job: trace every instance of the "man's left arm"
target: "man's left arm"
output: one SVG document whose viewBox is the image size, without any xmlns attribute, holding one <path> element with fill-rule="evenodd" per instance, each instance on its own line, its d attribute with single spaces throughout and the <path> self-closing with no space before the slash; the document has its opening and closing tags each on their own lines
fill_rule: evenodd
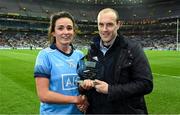
<svg viewBox="0 0 180 115">
<path fill-rule="evenodd" d="M 140 45 L 136 45 L 136 46 L 132 48 L 132 52 L 133 52 L 135 58 L 134 59 L 133 65 L 131 69 L 132 74 L 130 82 L 126 83 L 127 84 L 122 84 L 110 85 L 105 82 L 97 80 L 98 85 L 95 86 L 96 90 L 97 91 L 101 93 L 108 94 L 109 99 L 111 100 L 115 100 L 128 98 L 134 96 L 139 96 L 147 94 L 151 92 L 153 88 L 153 84 L 152 80 L 153 80 L 151 71 L 149 63 L 145 54 L 143 50 Z"/>
</svg>

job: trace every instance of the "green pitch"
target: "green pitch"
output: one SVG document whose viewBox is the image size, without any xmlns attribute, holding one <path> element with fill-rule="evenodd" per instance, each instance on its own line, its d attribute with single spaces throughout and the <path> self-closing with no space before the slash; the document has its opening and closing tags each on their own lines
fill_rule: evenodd
<svg viewBox="0 0 180 115">
<path fill-rule="evenodd" d="M 34 79 L 33 75 L 33 71 L 34 65 L 38 50 L 0 50 L 0 114 L 34 114 L 39 113 L 39 101 L 36 92 Z M 146 96 L 146 100 L 148 108 L 150 114 L 180 114 L 180 57 L 180 52 L 172 51 L 146 51 L 147 55 L 149 59 L 154 77 L 154 89 L 152 93 Z"/>
</svg>

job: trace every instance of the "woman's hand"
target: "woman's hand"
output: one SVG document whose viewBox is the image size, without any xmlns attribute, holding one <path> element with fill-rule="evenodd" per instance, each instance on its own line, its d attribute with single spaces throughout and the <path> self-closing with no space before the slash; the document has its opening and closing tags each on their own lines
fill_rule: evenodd
<svg viewBox="0 0 180 115">
<path fill-rule="evenodd" d="M 80 83 L 80 87 L 84 89 L 88 90 L 94 87 L 94 80 L 87 79 L 85 80 L 84 81 Z"/>
<path fill-rule="evenodd" d="M 80 111 L 85 113 L 89 105 L 87 98 L 85 95 L 79 95 L 78 97 L 80 101 L 80 102 L 76 104 L 78 108 Z"/>
</svg>

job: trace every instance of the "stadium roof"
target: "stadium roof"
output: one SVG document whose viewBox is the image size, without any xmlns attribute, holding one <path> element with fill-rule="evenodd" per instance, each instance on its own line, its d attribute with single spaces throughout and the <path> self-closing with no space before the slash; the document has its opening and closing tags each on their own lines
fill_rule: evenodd
<svg viewBox="0 0 180 115">
<path fill-rule="evenodd" d="M 59 0 L 59 1 L 71 3 L 85 4 L 98 5 L 133 5 L 144 4 L 148 4 L 146 3 L 150 4 L 159 3 L 172 2 L 176 2 L 174 1 L 178 2 L 180 0 Z"/>
</svg>

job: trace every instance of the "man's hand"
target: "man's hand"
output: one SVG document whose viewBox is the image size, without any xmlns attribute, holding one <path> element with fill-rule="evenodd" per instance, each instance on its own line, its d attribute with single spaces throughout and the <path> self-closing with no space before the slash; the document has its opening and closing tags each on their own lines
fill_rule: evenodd
<svg viewBox="0 0 180 115">
<path fill-rule="evenodd" d="M 89 105 L 87 98 L 85 95 L 80 95 L 77 97 L 81 100 L 79 104 L 78 102 L 76 105 L 80 111 L 86 113 L 86 111 Z"/>
<path fill-rule="evenodd" d="M 95 81 L 94 79 L 94 86 L 97 92 L 105 94 L 109 93 L 108 92 L 108 84 L 106 82 L 102 81 L 96 79 Z"/>
</svg>

